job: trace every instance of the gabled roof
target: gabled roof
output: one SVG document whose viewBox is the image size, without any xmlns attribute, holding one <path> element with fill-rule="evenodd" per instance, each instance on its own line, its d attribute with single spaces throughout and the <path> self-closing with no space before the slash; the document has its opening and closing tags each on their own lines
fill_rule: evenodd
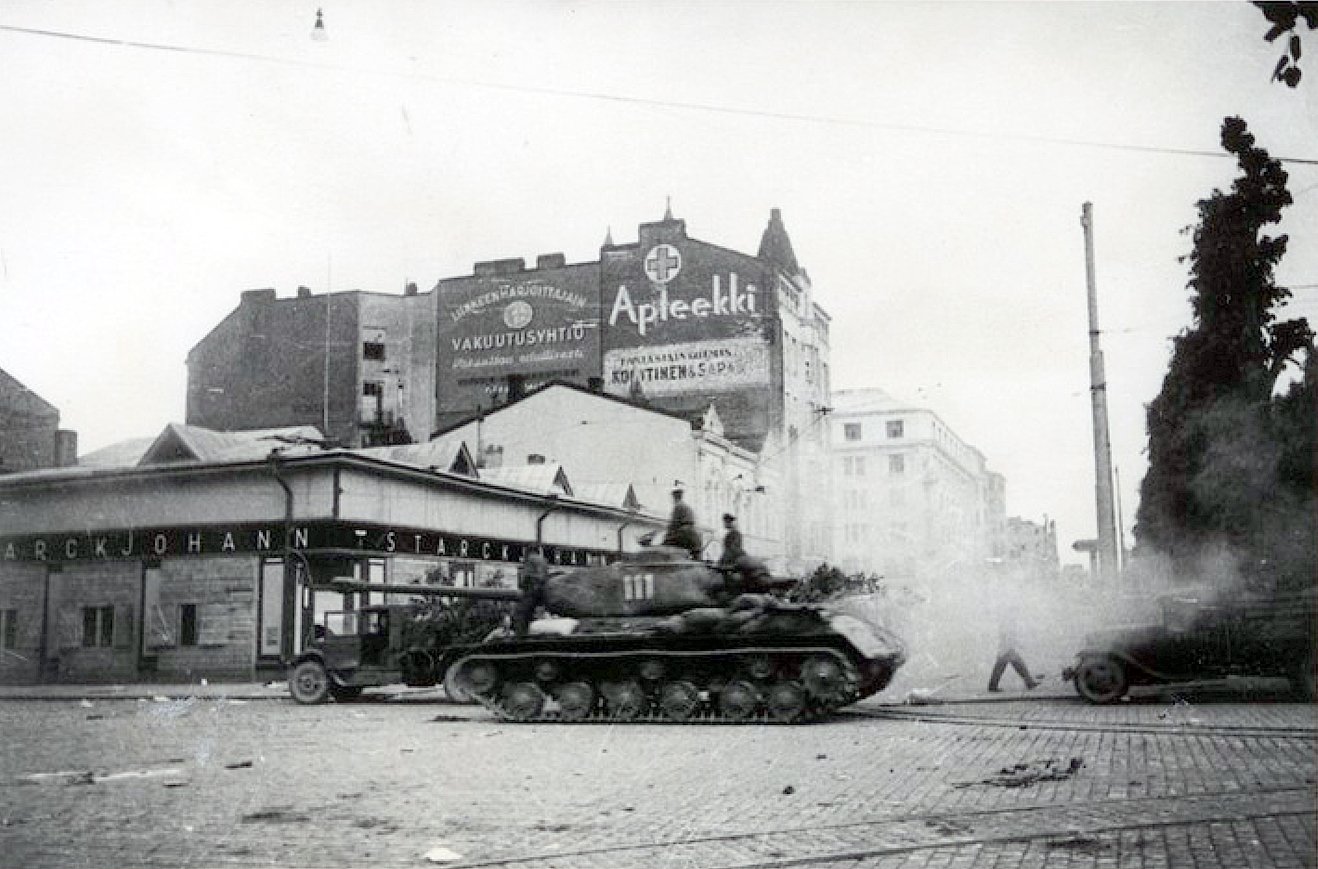
<svg viewBox="0 0 1318 869">
<path fill-rule="evenodd" d="M 311 426 L 224 432 L 170 422 L 145 451 L 138 464 L 143 465 L 189 462 L 244 461 L 266 458 L 273 450 L 283 447 L 280 454 L 285 456 L 323 450 L 323 440 L 319 430 Z"/>
<path fill-rule="evenodd" d="M 353 451 L 398 463 L 412 465 L 466 477 L 478 478 L 476 463 L 464 441 L 453 438 L 437 438 L 423 443 L 364 448 Z"/>
<path fill-rule="evenodd" d="M 483 468 L 479 472 L 479 477 L 482 481 L 520 490 L 544 495 L 557 494 L 569 497 L 576 497 L 560 464 L 540 464 Z"/>
<path fill-rule="evenodd" d="M 123 440 L 78 457 L 77 465 L 85 467 L 98 468 L 129 467 L 138 465 L 144 455 L 157 438 L 144 437 Z"/>
<path fill-rule="evenodd" d="M 22 409 L 28 413 L 58 415 L 58 409 L 2 369 L 0 369 L 0 392 L 9 396 L 9 402 L 15 402 L 20 399 L 26 406 Z"/>
<path fill-rule="evenodd" d="M 598 483 L 589 483 L 574 487 L 575 491 L 574 498 L 591 503 L 639 511 L 643 506 L 637 497 L 632 484 L 623 482 L 600 482 Z"/>
</svg>

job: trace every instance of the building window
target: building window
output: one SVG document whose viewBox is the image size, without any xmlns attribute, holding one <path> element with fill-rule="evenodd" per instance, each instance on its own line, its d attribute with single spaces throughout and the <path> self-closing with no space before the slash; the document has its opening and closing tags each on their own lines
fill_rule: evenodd
<svg viewBox="0 0 1318 869">
<path fill-rule="evenodd" d="M 83 607 L 83 628 L 81 642 L 82 647 L 108 647 L 113 644 L 114 610 L 113 606 Z"/>
<path fill-rule="evenodd" d="M 861 436 L 862 428 L 860 423 L 844 423 L 844 436 L 846 441 L 857 441 L 861 440 Z"/>
<path fill-rule="evenodd" d="M 383 395 L 383 383 L 376 381 L 365 381 L 363 384 L 363 396 L 381 398 Z"/>
<path fill-rule="evenodd" d="M 180 620 L 178 637 L 180 646 L 196 646 L 198 642 L 198 608 L 196 604 L 182 604 L 179 609 Z"/>
<path fill-rule="evenodd" d="M 843 472 L 844 476 L 865 476 L 865 460 L 863 456 L 857 456 L 855 457 L 844 457 L 843 462 Z"/>
<path fill-rule="evenodd" d="M 886 433 L 888 438 L 893 439 L 902 438 L 904 434 L 904 426 L 902 420 L 894 420 L 886 422 Z"/>
<path fill-rule="evenodd" d="M 367 341 L 363 343 L 363 359 L 370 361 L 385 361 L 385 343 L 377 341 Z"/>
<path fill-rule="evenodd" d="M 901 454 L 889 455 L 889 472 L 894 475 L 905 474 L 905 456 Z"/>
<path fill-rule="evenodd" d="M 0 610 L 0 648 L 7 649 L 16 649 L 16 643 L 17 609 L 12 609 Z"/>
</svg>

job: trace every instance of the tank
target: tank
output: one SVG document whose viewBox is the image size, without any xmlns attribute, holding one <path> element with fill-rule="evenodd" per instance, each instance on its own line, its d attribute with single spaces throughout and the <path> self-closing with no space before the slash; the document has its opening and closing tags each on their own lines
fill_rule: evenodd
<svg viewBox="0 0 1318 869">
<path fill-rule="evenodd" d="M 883 689 L 906 657 L 902 643 L 884 628 L 822 606 L 789 603 L 766 592 L 783 583 L 771 579 L 759 561 L 746 559 L 726 571 L 692 559 L 683 549 L 658 545 L 608 565 L 549 574 L 523 599 L 523 614 L 542 606 L 547 615 L 488 638 L 455 661 L 446 685 L 482 703 L 503 719 L 522 722 L 557 721 L 804 722 L 818 719 Z"/>
</svg>

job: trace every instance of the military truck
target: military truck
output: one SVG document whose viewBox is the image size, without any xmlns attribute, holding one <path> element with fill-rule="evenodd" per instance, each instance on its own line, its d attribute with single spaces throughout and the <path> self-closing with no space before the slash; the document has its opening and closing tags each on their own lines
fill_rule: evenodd
<svg viewBox="0 0 1318 869">
<path fill-rule="evenodd" d="M 1088 635 L 1074 665 L 1063 674 L 1073 681 L 1078 695 L 1093 703 L 1111 703 L 1123 697 L 1132 685 L 1172 684 L 1235 677 L 1286 677 L 1298 699 L 1314 700 L 1316 603 L 1315 590 L 1281 595 L 1208 596 L 1185 593 L 1160 598 L 1162 620 L 1156 623 L 1110 629 Z"/>
<path fill-rule="evenodd" d="M 500 614 L 521 595 L 513 589 L 480 589 L 440 586 L 335 583 L 322 589 L 340 592 L 381 592 L 423 597 L 424 601 L 371 605 L 324 613 L 306 648 L 289 663 L 288 684 L 292 699 L 303 704 L 320 704 L 331 698 L 342 703 L 356 699 L 368 688 L 401 683 L 413 687 L 430 687 L 442 682 L 455 649 L 478 641 L 501 621 Z M 457 700 L 463 697 L 455 688 L 451 690 Z"/>
</svg>

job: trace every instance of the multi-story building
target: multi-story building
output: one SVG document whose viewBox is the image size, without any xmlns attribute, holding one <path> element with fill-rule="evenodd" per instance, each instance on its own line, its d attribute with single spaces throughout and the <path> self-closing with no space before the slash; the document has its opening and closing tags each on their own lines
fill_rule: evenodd
<svg viewBox="0 0 1318 869">
<path fill-rule="evenodd" d="M 935 412 L 896 400 L 880 389 L 859 389 L 834 392 L 831 430 L 836 496 L 835 554 L 844 570 L 874 572 L 892 578 L 934 579 L 986 567 L 1004 520 L 1000 515 L 1004 485 L 1001 477 L 989 471 L 983 454 L 957 436 Z"/>
<path fill-rule="evenodd" d="M 77 433 L 59 428 L 59 410 L 0 368 L 0 474 L 43 468 L 68 466 L 76 463 Z"/>
<path fill-rule="evenodd" d="M 273 289 L 244 291 L 238 307 L 191 349 L 188 358 L 187 424 L 218 430 L 243 430 L 308 425 L 317 427 L 329 440 L 351 447 L 425 440 L 433 430 L 435 401 L 435 324 L 434 297 L 409 284 L 403 295 L 356 291 L 315 295 L 301 287 L 294 298 L 279 299 Z"/>
</svg>

